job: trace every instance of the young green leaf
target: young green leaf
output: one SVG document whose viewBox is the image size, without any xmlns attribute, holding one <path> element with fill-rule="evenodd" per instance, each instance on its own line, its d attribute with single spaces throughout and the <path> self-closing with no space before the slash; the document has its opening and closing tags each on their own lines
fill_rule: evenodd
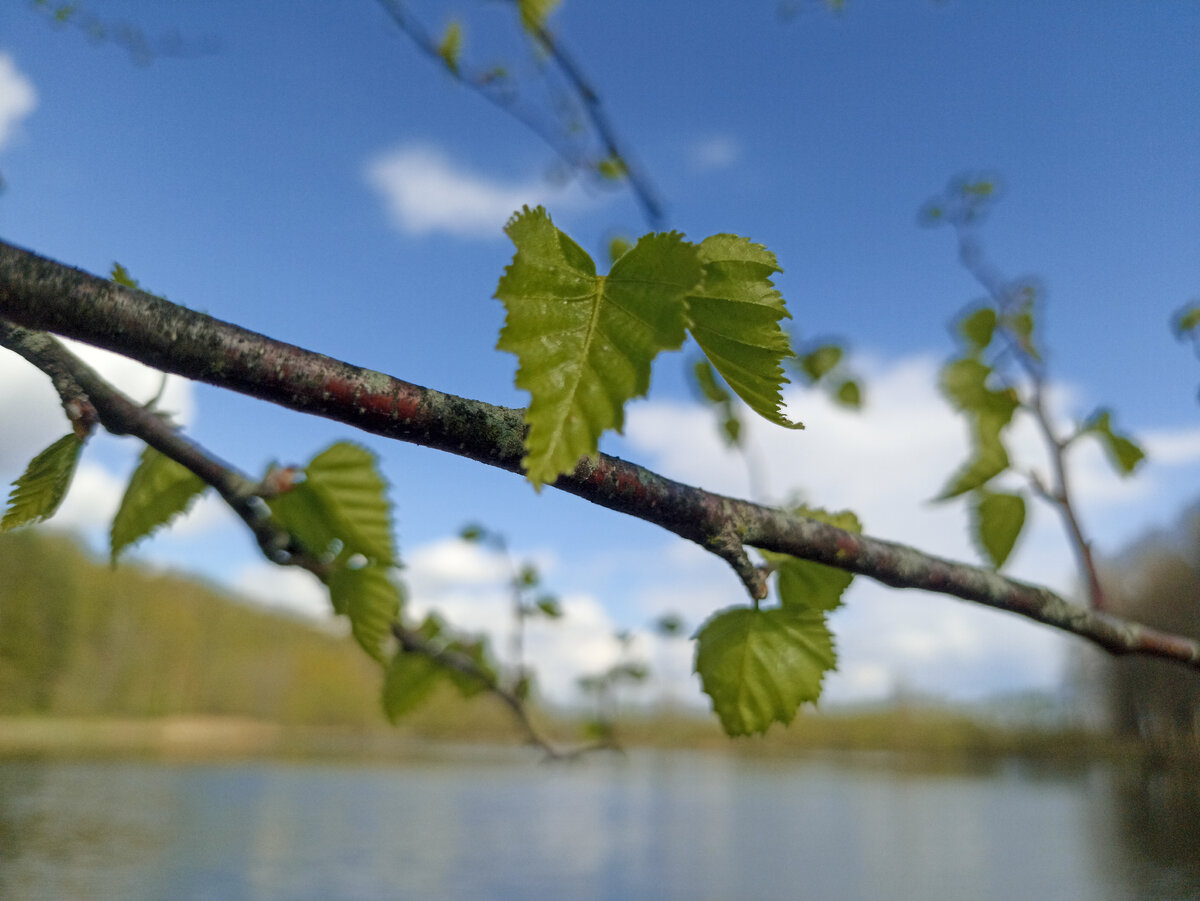
<svg viewBox="0 0 1200 901">
<path fill-rule="evenodd" d="M 687 293 L 700 281 L 702 266 L 697 249 L 675 233 L 647 235 L 614 263 L 608 276 L 597 276 L 593 261 L 579 245 L 555 227 L 543 208 L 524 208 L 505 227 L 517 250 L 494 295 L 506 304 L 507 316 L 497 347 L 518 356 L 517 387 L 530 391 L 531 399 L 525 416 L 529 427 L 523 464 L 529 479 L 537 488 L 574 469 L 581 457 L 595 454 L 602 431 L 622 428 L 625 402 L 648 391 L 652 359 L 661 351 L 679 348 L 685 337 Z"/>
<path fill-rule="evenodd" d="M 531 36 L 538 37 L 539 32 L 543 29 L 548 18 L 560 4 L 562 0 L 518 0 L 519 11 L 522 25 Z"/>
<path fill-rule="evenodd" d="M 479 694 L 496 682 L 497 676 L 494 664 L 490 658 L 486 642 L 482 639 L 458 640 L 450 642 L 447 646 L 447 650 L 460 653 L 470 659 L 478 671 L 479 676 L 453 668 L 446 668 L 445 672 L 451 684 L 455 686 L 461 697 L 469 698 Z"/>
<path fill-rule="evenodd" d="M 1006 562 L 1024 526 L 1026 514 L 1026 506 L 1024 498 L 1018 494 L 996 493 L 981 490 L 975 493 L 971 507 L 971 534 L 978 550 L 997 570 Z"/>
<path fill-rule="evenodd" d="M 397 561 L 394 547 L 390 506 L 386 492 L 386 484 L 377 468 L 375 455 L 362 446 L 348 442 L 337 442 L 313 458 L 305 469 L 304 487 L 315 496 L 330 525 L 349 553 L 360 553 L 373 562 L 383 565 L 394 565 Z M 288 492 L 280 497 L 285 497 L 295 492 Z"/>
<path fill-rule="evenodd" d="M 1129 476 L 1145 458 L 1145 453 L 1142 448 L 1126 436 L 1113 431 L 1111 423 L 1111 411 L 1103 409 L 1093 414 L 1083 426 L 1082 432 L 1095 434 L 1099 437 L 1112 465 L 1121 476 Z"/>
<path fill-rule="evenodd" d="M 824 674 L 837 664 L 832 639 L 822 612 L 734 607 L 718 612 L 699 629 L 694 667 L 726 733 L 731 736 L 765 732 L 773 722 L 790 723 L 801 704 L 818 700 Z"/>
<path fill-rule="evenodd" d="M 1176 337 L 1181 339 L 1194 333 L 1200 324 L 1200 302 L 1192 302 L 1176 313 L 1172 325 Z"/>
<path fill-rule="evenodd" d="M 653 627 L 657 633 L 665 637 L 671 637 L 679 635 L 684 631 L 684 621 L 680 615 L 673 613 L 662 614 L 654 623 Z"/>
<path fill-rule="evenodd" d="M 117 284 L 134 289 L 140 289 L 140 285 L 138 281 L 132 277 L 127 269 L 123 265 L 118 262 L 114 262 L 110 272 L 110 279 Z"/>
<path fill-rule="evenodd" d="M 459 537 L 464 541 L 474 543 L 482 542 L 486 537 L 486 531 L 482 525 L 472 523 L 465 526 L 460 530 Z"/>
<path fill-rule="evenodd" d="M 345 550 L 338 528 L 321 494 L 302 481 L 283 493 L 267 498 L 267 504 L 275 521 L 301 544 L 309 552 L 318 558 L 332 559 Z"/>
<path fill-rule="evenodd" d="M 617 181 L 625 178 L 628 174 L 628 166 L 620 156 L 613 155 L 600 160 L 596 165 L 596 170 L 603 178 L 613 181 Z"/>
<path fill-rule="evenodd" d="M 395 653 L 386 672 L 382 696 L 384 711 L 389 721 L 394 724 L 421 704 L 432 692 L 445 670 L 435 659 L 422 654 L 400 650 Z"/>
<path fill-rule="evenodd" d="M 1004 425 L 997 417 L 979 416 L 975 421 L 972 435 L 974 454 L 949 481 L 935 500 L 944 501 L 981 487 L 993 478 L 1001 474 L 1008 468 L 1010 460 L 1000 436 Z"/>
<path fill-rule="evenodd" d="M 629 239 L 622 235 L 617 235 L 610 238 L 607 248 L 610 266 L 634 246 Z"/>
<path fill-rule="evenodd" d="M 852 581 L 853 574 L 824 564 L 800 559 L 784 554 L 766 551 L 760 551 L 765 560 L 773 566 L 777 574 L 777 592 L 782 608 L 794 611 L 831 611 L 842 605 L 841 597 Z M 792 513 L 829 524 L 850 532 L 861 533 L 862 527 L 858 517 L 850 511 L 831 513 L 822 509 L 798 507 Z"/>
<path fill-rule="evenodd" d="M 800 366 L 806 376 L 814 383 L 818 381 L 833 370 L 841 360 L 844 354 L 844 349 L 836 344 L 825 344 L 804 355 L 800 359 Z"/>
<path fill-rule="evenodd" d="M 988 347 L 992 341 L 997 323 L 997 312 L 992 306 L 985 306 L 978 309 L 959 320 L 957 327 L 959 333 L 967 343 L 969 355 L 974 356 Z"/>
<path fill-rule="evenodd" d="M 1022 302 L 1016 311 L 1005 315 L 1002 319 L 1002 324 L 1012 332 L 1022 350 L 1035 360 L 1042 359 L 1034 343 L 1035 322 L 1034 317 L 1034 306 L 1035 286 L 1027 285 L 1023 288 L 1028 298 Z"/>
<path fill-rule="evenodd" d="M 459 62 L 461 55 L 463 39 L 463 27 L 461 21 L 455 20 L 449 24 L 445 33 L 437 48 L 437 52 L 450 72 L 457 78 L 460 74 Z"/>
<path fill-rule="evenodd" d="M 8 498 L 6 511 L 0 523 L 0 533 L 48 519 L 54 514 L 62 502 L 70 485 L 83 443 L 75 434 L 71 433 L 59 439 L 33 458 L 22 475 L 15 480 Z"/>
<path fill-rule="evenodd" d="M 719 382 L 710 362 L 704 358 L 697 360 L 692 370 L 693 381 L 702 397 L 714 406 L 720 421 L 722 436 L 728 446 L 738 447 L 740 443 L 742 423 L 733 405 L 732 396 Z"/>
<path fill-rule="evenodd" d="M 991 389 L 986 383 L 993 369 L 976 359 L 968 357 L 950 361 L 942 370 L 940 384 L 942 391 L 953 406 L 969 417 L 974 454 L 950 481 L 936 499 L 945 500 L 978 488 L 1008 468 L 1009 458 L 1002 440 L 1003 431 L 1010 423 L 1019 403 L 1014 389 Z"/>
<path fill-rule="evenodd" d="M 852 409 L 860 409 L 862 405 L 862 391 L 858 382 L 853 379 L 846 379 L 838 385 L 833 396 L 836 402 L 842 406 Z"/>
<path fill-rule="evenodd" d="M 708 402 L 715 405 L 727 404 L 731 401 L 732 397 L 719 382 L 710 362 L 706 359 L 700 359 L 695 362 L 692 371 L 694 382 L 703 398 Z"/>
<path fill-rule="evenodd" d="M 114 565 L 124 549 L 140 540 L 186 511 L 207 486 L 201 478 L 180 464 L 148 445 L 143 451 L 140 461 L 131 478 L 112 523 L 110 534 L 110 558 Z"/>
<path fill-rule="evenodd" d="M 719 234 L 705 239 L 698 248 L 705 264 L 703 282 L 688 297 L 691 333 L 712 364 L 738 396 L 765 419 L 787 428 L 803 428 L 802 423 L 789 421 L 780 410 L 782 403 L 781 388 L 788 380 L 784 377 L 781 360 L 792 353 L 788 337 L 780 325 L 781 319 L 790 317 L 783 300 L 770 278 L 771 274 L 781 271 L 773 254 L 764 247 L 737 235 Z"/>
<path fill-rule="evenodd" d="M 543 615 L 550 619 L 560 619 L 563 615 L 563 611 L 560 603 L 557 598 L 551 595 L 543 595 L 536 600 L 535 604 L 538 611 Z"/>
<path fill-rule="evenodd" d="M 399 614 L 401 603 L 400 589 L 390 577 L 388 568 L 368 565 L 357 569 L 338 567 L 329 578 L 328 586 L 335 611 L 349 618 L 353 635 L 358 644 L 373 657 L 382 662 L 384 658 L 383 648 L 391 634 L 391 628 Z"/>
</svg>

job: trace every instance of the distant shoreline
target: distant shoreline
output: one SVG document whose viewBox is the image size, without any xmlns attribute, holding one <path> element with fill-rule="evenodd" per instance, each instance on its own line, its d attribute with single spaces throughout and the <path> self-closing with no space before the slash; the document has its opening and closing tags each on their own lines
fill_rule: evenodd
<svg viewBox="0 0 1200 901">
<path fill-rule="evenodd" d="M 401 761 L 501 755 L 538 757 L 538 752 L 490 730 L 472 736 L 469 724 L 438 734 L 420 734 L 404 729 L 282 724 L 238 716 L 180 715 L 152 718 L 17 715 L 0 717 L 0 760 L 27 757 L 150 757 L 166 759 L 296 758 Z M 688 750 L 768 758 L 798 757 L 818 753 L 850 757 L 883 753 L 971 763 L 1013 758 L 1083 764 L 1101 760 L 1156 764 L 1197 763 L 1195 749 L 1169 751 L 1113 742 L 1100 735 L 1070 731 L 1001 729 L 929 714 L 895 711 L 872 715 L 810 717 L 787 732 L 778 730 L 763 740 L 731 740 L 716 734 L 712 724 L 700 719 L 650 718 L 632 721 L 618 731 L 627 749 Z"/>
</svg>

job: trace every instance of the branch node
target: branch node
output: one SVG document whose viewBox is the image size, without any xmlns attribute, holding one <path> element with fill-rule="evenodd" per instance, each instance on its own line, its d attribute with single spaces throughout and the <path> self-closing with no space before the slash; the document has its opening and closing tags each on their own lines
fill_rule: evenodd
<svg viewBox="0 0 1200 901">
<path fill-rule="evenodd" d="M 752 599 L 757 602 L 766 599 L 768 595 L 767 584 L 769 569 L 755 564 L 749 557 L 739 536 L 733 528 L 726 528 L 706 544 L 709 550 L 726 561 L 733 568 Z"/>
</svg>

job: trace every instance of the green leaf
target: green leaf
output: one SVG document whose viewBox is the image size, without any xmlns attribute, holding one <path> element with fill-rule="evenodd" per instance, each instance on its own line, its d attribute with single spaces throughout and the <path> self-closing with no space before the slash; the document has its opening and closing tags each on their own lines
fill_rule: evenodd
<svg viewBox="0 0 1200 901">
<path fill-rule="evenodd" d="M 533 564 L 523 564 L 517 576 L 517 582 L 522 587 L 527 588 L 536 586 L 540 580 L 540 576 L 538 570 Z"/>
<path fill-rule="evenodd" d="M 72 479 L 83 443 L 75 434 L 71 433 L 59 439 L 33 458 L 22 475 L 13 482 L 4 516 L 0 523 L 0 533 L 50 518 L 62 503 Z"/>
<path fill-rule="evenodd" d="M 396 652 L 387 668 L 382 695 L 384 711 L 389 721 L 394 724 L 428 698 L 445 671 L 437 661 L 424 654 L 401 651 Z"/>
<path fill-rule="evenodd" d="M 114 565 L 122 551 L 186 511 L 207 486 L 203 480 L 185 467 L 148 445 L 142 453 L 139 464 L 132 475 L 112 524 L 110 535 L 110 557 Z"/>
<path fill-rule="evenodd" d="M 859 383 L 852 379 L 846 379 L 839 384 L 834 394 L 835 401 L 845 407 L 853 409 L 860 409 L 862 405 L 862 393 Z"/>
<path fill-rule="evenodd" d="M 610 265 L 630 250 L 634 246 L 629 239 L 618 234 L 610 239 L 608 245 L 608 252 Z"/>
<path fill-rule="evenodd" d="M 809 610 L 828 612 L 840 607 L 842 595 L 852 582 L 853 574 L 824 564 L 800 559 L 781 553 L 760 551 L 765 560 L 773 566 L 777 574 L 777 591 L 781 607 L 798 612 Z M 862 527 L 857 515 L 849 511 L 831 513 L 822 509 L 800 507 L 789 511 L 797 515 L 814 519 L 860 535 Z"/>
<path fill-rule="evenodd" d="M 494 295 L 505 303 L 508 315 L 497 346 L 518 356 L 517 387 L 530 391 L 524 469 L 536 488 L 575 468 L 581 457 L 594 455 L 602 431 L 622 428 L 625 402 L 648 391 L 652 359 L 661 351 L 680 347 L 685 337 L 687 293 L 699 282 L 703 269 L 697 249 L 675 233 L 646 235 L 614 264 L 608 276 L 597 276 L 592 259 L 567 235 L 555 228 L 544 208 L 525 208 L 505 226 L 517 250 Z"/>
<path fill-rule="evenodd" d="M 1016 393 L 1011 387 L 997 390 L 988 387 L 987 382 L 993 370 L 979 360 L 969 357 L 949 361 L 942 369 L 940 383 L 943 393 L 955 408 L 963 412 L 993 415 L 1008 422 L 1019 405 Z"/>
<path fill-rule="evenodd" d="M 731 447 L 740 447 L 741 441 L 741 429 L 742 423 L 735 413 L 729 410 L 721 421 L 721 433 L 727 445 Z"/>
<path fill-rule="evenodd" d="M 458 77 L 460 73 L 459 63 L 461 55 L 463 39 L 463 27 L 461 22 L 456 19 L 449 23 L 445 33 L 437 48 L 437 52 L 451 73 Z"/>
<path fill-rule="evenodd" d="M 741 434 L 741 421 L 734 408 L 731 395 L 721 384 L 708 360 L 703 358 L 696 362 L 692 370 L 693 380 L 702 397 L 714 406 L 720 419 L 721 435 L 727 445 L 733 447 L 739 446 Z"/>
<path fill-rule="evenodd" d="M 835 344 L 827 344 L 819 347 L 800 358 L 800 366 L 809 379 L 815 383 L 834 369 L 842 359 L 845 350 L 840 346 Z"/>
<path fill-rule="evenodd" d="M 1003 431 L 1010 423 L 1019 403 L 1015 389 L 993 390 L 986 385 L 993 369 L 976 359 L 969 357 L 950 361 L 942 370 L 940 384 L 942 391 L 953 406 L 968 416 L 971 429 L 973 455 L 948 483 L 936 499 L 945 500 L 978 488 L 1008 468 L 1009 458 L 1002 440 Z"/>
<path fill-rule="evenodd" d="M 397 561 L 393 540 L 390 504 L 386 495 L 386 484 L 377 468 L 375 455 L 364 447 L 348 442 L 337 442 L 313 458 L 305 469 L 306 479 L 302 487 L 314 495 L 325 520 L 345 546 L 347 553 L 360 553 L 374 563 L 393 566 Z M 287 497 L 295 492 L 289 492 L 279 497 Z"/>
<path fill-rule="evenodd" d="M 1035 321 L 1034 316 L 1034 300 L 1036 296 L 1036 286 L 1027 283 L 1019 289 L 1026 299 L 1022 301 L 1017 310 L 1002 317 L 1001 323 L 1012 332 L 1022 350 L 1035 360 L 1042 360 L 1034 342 Z"/>
<path fill-rule="evenodd" d="M 309 552 L 319 559 L 324 558 L 328 562 L 345 550 L 334 521 L 322 496 L 305 483 L 298 483 L 288 490 L 266 500 L 275 521 L 288 532 Z"/>
<path fill-rule="evenodd" d="M 711 365 L 707 359 L 701 359 L 696 361 L 692 370 L 695 383 L 704 399 L 710 403 L 718 405 L 729 403 L 732 397 L 719 382 Z"/>
<path fill-rule="evenodd" d="M 1026 506 L 1024 498 L 1018 494 L 977 491 L 972 504 L 972 526 L 971 533 L 978 550 L 997 570 L 1006 562 L 1024 526 L 1026 514 Z"/>
<path fill-rule="evenodd" d="M 628 166 L 620 156 L 612 155 L 599 161 L 596 165 L 597 172 L 605 179 L 616 181 L 623 179 L 628 175 Z"/>
<path fill-rule="evenodd" d="M 1008 468 L 1010 460 L 1000 436 L 1003 426 L 998 419 L 982 416 L 977 418 L 973 432 L 974 454 L 950 480 L 935 500 L 944 501 L 979 488 Z"/>
<path fill-rule="evenodd" d="M 935 201 L 930 201 L 925 204 L 919 209 L 917 217 L 918 223 L 923 226 L 930 227 L 938 225 L 942 223 L 946 220 L 946 211 L 944 205 Z"/>
<path fill-rule="evenodd" d="M 997 323 L 997 314 L 995 309 L 989 305 L 978 309 L 961 319 L 958 324 L 958 331 L 968 345 L 968 352 L 972 356 L 987 348 L 992 341 Z"/>
<path fill-rule="evenodd" d="M 654 623 L 654 628 L 659 634 L 669 637 L 680 635 L 684 629 L 684 622 L 681 616 L 674 613 L 667 613 L 659 617 Z"/>
<path fill-rule="evenodd" d="M 518 4 L 522 26 L 531 36 L 538 37 L 548 18 L 560 4 L 562 0 L 518 0 Z"/>
<path fill-rule="evenodd" d="M 1111 423 L 1111 411 L 1102 409 L 1093 414 L 1084 425 L 1082 432 L 1095 434 L 1099 437 L 1113 467 L 1122 476 L 1129 476 L 1145 458 L 1145 453 L 1140 446 L 1126 436 L 1113 431 Z"/>
<path fill-rule="evenodd" d="M 491 685 L 495 685 L 497 678 L 496 669 L 489 656 L 486 642 L 482 639 L 462 640 L 453 641 L 447 645 L 447 649 L 463 654 L 473 662 L 480 675 L 474 675 L 451 668 L 445 670 L 446 676 L 463 698 L 470 698 L 483 692 Z"/>
<path fill-rule="evenodd" d="M 459 536 L 464 542 L 477 543 L 483 541 L 486 536 L 486 531 L 481 525 L 475 524 L 470 524 L 463 527 Z"/>
<path fill-rule="evenodd" d="M 332 603 L 335 611 L 350 618 L 353 637 L 368 654 L 382 662 L 384 658 L 384 647 L 391 635 L 391 628 L 398 616 L 401 604 L 400 589 L 390 577 L 388 567 L 364 566 L 360 568 L 340 567 L 333 572 L 328 581 Z"/>
<path fill-rule="evenodd" d="M 118 262 L 114 262 L 111 269 L 110 278 L 113 282 L 126 287 L 134 289 L 140 289 L 140 283 L 130 275 L 129 271 L 124 266 Z"/>
<path fill-rule="evenodd" d="M 769 277 L 780 270 L 774 255 L 764 247 L 737 235 L 720 234 L 708 237 L 700 244 L 699 251 L 705 263 L 703 281 L 688 299 L 691 333 L 712 364 L 738 396 L 764 418 L 787 428 L 803 428 L 802 423 L 792 422 L 781 413 L 781 386 L 787 382 L 781 364 L 783 358 L 792 354 L 788 337 L 780 325 L 780 319 L 791 318 L 780 294 Z"/>
<path fill-rule="evenodd" d="M 537 599 L 535 603 L 537 609 L 546 617 L 552 619 L 559 619 L 564 615 L 559 601 L 554 596 L 546 595 Z"/>
<path fill-rule="evenodd" d="M 1200 324 L 1200 303 L 1194 302 L 1181 309 L 1173 318 L 1173 329 L 1177 338 L 1182 338 L 1194 332 Z"/>
<path fill-rule="evenodd" d="M 822 612 L 736 607 L 717 612 L 698 631 L 695 669 L 726 733 L 732 736 L 765 732 L 773 722 L 790 723 L 801 704 L 819 699 L 824 674 L 837 664 L 832 639 Z"/>
</svg>

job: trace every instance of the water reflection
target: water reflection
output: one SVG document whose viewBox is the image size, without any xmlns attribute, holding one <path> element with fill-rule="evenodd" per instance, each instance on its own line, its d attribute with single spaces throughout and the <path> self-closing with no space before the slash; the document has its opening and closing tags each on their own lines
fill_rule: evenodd
<svg viewBox="0 0 1200 901">
<path fill-rule="evenodd" d="M 16 899 L 283 899 L 376 898 L 609 899 L 669 898 L 1006 899 L 1200 899 L 1200 788 L 1191 774 L 1099 766 L 1049 770 L 1009 763 L 982 769 L 925 770 L 889 765 L 882 759 L 821 758 L 767 763 L 683 752 L 592 760 L 572 767 L 538 767 L 526 758 L 363 767 L 277 762 L 192 765 L 149 762 L 0 761 L 0 897 Z"/>
</svg>

